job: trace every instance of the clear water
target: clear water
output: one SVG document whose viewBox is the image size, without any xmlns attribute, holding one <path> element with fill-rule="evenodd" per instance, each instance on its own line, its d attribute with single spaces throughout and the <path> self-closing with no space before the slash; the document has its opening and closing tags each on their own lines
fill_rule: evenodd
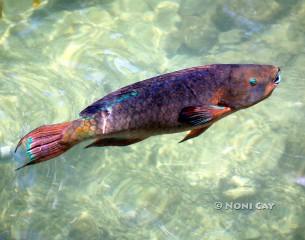
<svg viewBox="0 0 305 240">
<path fill-rule="evenodd" d="M 4 0 L 4 12 L 0 27 L 0 146 L 15 145 L 23 134 L 40 125 L 75 119 L 80 111 L 91 102 L 120 87 L 152 76 L 192 66 L 213 63 L 265 63 L 279 65 L 282 70 L 283 81 L 269 99 L 249 109 L 241 111 L 218 122 L 203 135 L 183 144 L 176 144 L 185 134 L 165 135 L 151 138 L 141 143 L 125 148 L 99 148 L 84 150 L 82 144 L 54 160 L 15 173 L 15 162 L 0 164 L 0 239 L 171 239 L 233 239 L 305 239 L 305 187 L 295 183 L 296 178 L 305 175 L 305 143 L 304 128 L 305 106 L 305 29 L 305 0 L 228 0 L 178 0 L 174 1 L 146 0 L 58 0 L 42 1 L 40 8 L 33 10 L 31 0 Z M 215 209 L 216 201 L 224 203 L 275 203 L 273 210 L 243 209 Z"/>
</svg>

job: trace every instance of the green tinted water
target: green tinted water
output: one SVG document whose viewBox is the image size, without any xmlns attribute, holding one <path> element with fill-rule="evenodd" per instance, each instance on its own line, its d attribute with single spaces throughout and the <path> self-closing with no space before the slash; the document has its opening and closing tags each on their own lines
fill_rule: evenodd
<svg viewBox="0 0 305 240">
<path fill-rule="evenodd" d="M 176 144 L 185 134 L 165 135 L 151 138 L 141 143 L 125 148 L 99 148 L 84 150 L 82 144 L 55 160 L 16 172 L 14 162 L 0 165 L 0 239 L 210 239 L 305 239 L 305 188 L 295 183 L 295 179 L 305 173 L 305 138 L 304 134 L 305 90 L 304 68 L 305 64 L 305 2 L 300 0 L 273 0 L 269 1 L 239 0 L 224 1 L 200 0 L 161 1 L 157 0 L 110 0 L 74 1 L 62 0 L 42 1 L 42 6 L 36 10 L 31 9 L 31 0 L 4 0 L 4 14 L 0 24 L 0 145 L 15 145 L 21 136 L 39 125 L 60 122 L 77 118 L 79 112 L 91 102 L 120 87 L 155 75 L 197 65 L 212 63 L 263 63 L 279 65 L 282 70 L 283 81 L 269 99 L 253 107 L 230 116 L 217 123 L 202 136 L 182 144 Z M 271 210 L 245 209 L 215 209 L 215 203 L 219 201 L 223 203 L 272 203 L 276 206 Z"/>
</svg>

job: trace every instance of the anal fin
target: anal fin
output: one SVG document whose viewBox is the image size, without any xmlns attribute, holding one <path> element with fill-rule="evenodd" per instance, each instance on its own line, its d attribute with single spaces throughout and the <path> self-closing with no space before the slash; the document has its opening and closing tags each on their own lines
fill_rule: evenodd
<svg viewBox="0 0 305 240">
<path fill-rule="evenodd" d="M 145 139 L 139 138 L 134 138 L 130 139 L 126 138 L 106 138 L 104 139 L 99 139 L 96 141 L 92 143 L 85 147 L 85 148 L 94 147 L 114 146 L 127 146 L 141 141 Z"/>
<path fill-rule="evenodd" d="M 200 135 L 207 130 L 210 126 L 211 125 L 204 127 L 196 129 L 190 130 L 187 134 L 179 143 L 181 143 L 188 140 L 192 138 L 194 138 Z"/>
</svg>

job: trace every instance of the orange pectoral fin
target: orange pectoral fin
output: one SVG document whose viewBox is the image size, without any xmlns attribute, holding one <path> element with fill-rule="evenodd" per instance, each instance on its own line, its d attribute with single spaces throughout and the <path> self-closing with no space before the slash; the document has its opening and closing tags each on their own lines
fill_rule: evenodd
<svg viewBox="0 0 305 240">
<path fill-rule="evenodd" d="M 226 107 L 217 105 L 209 105 L 210 111 L 212 112 L 213 118 L 214 119 L 216 119 L 223 116 L 224 115 L 232 111 L 233 110 L 229 107 Z"/>
<path fill-rule="evenodd" d="M 230 113 L 231 109 L 232 108 L 215 105 L 205 105 L 203 106 L 191 106 L 183 108 L 179 115 L 179 117 L 178 121 L 183 123 L 187 123 L 193 126 L 198 126 L 207 124 L 219 118 L 225 114 Z"/>
</svg>

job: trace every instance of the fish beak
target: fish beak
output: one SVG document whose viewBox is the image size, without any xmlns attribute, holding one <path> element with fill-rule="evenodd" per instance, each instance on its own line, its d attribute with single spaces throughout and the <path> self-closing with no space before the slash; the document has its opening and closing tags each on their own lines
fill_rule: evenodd
<svg viewBox="0 0 305 240">
<path fill-rule="evenodd" d="M 278 85 L 281 81 L 280 69 L 278 66 L 278 71 L 275 79 L 274 82 L 275 85 Z"/>
<path fill-rule="evenodd" d="M 279 73 L 274 82 L 277 86 L 281 81 L 281 76 Z"/>
</svg>

